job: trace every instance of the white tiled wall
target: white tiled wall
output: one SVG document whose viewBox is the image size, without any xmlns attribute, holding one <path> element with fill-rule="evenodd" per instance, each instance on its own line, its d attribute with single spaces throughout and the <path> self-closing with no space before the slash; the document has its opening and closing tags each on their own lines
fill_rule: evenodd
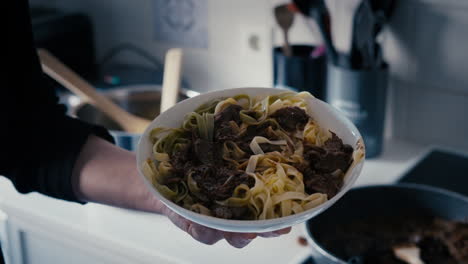
<svg viewBox="0 0 468 264">
<path fill-rule="evenodd" d="M 438 1 L 434 0 L 402 1 L 392 25 L 386 37 L 385 46 L 386 54 L 392 68 L 392 77 L 391 88 L 394 95 L 391 101 L 394 124 L 392 130 L 394 136 L 407 139 L 421 143 L 454 147 L 468 150 L 468 53 L 466 49 L 468 45 L 468 2 L 463 0 Z"/>
<path fill-rule="evenodd" d="M 422 143 L 458 146 L 468 149 L 468 141 L 464 138 L 468 133 L 468 58 L 468 0 L 399 0 L 392 22 L 383 35 L 385 56 L 391 66 L 387 136 L 414 140 Z M 286 0 L 208 0 L 209 41 L 207 49 L 185 49 L 184 74 L 192 86 L 199 90 L 220 89 L 229 87 L 248 86 L 270 86 L 272 80 L 271 47 L 282 40 L 272 17 L 271 7 Z M 152 39 L 152 0 L 104 0 L 100 1 L 88 0 L 30 0 L 34 2 L 39 2 L 69 10 L 83 11 L 91 16 L 96 28 L 97 53 L 100 58 L 113 46 L 121 42 L 130 42 L 142 47 L 161 59 L 169 45 L 156 42 Z M 333 17 L 333 37 L 338 48 L 343 51 L 348 50 L 352 15 L 359 0 L 326 0 Z M 291 31 L 291 39 L 293 43 L 313 43 L 319 40 L 317 31 L 300 18 L 296 18 L 295 23 Z M 248 49 L 247 40 L 252 33 L 260 38 L 258 51 Z"/>
</svg>

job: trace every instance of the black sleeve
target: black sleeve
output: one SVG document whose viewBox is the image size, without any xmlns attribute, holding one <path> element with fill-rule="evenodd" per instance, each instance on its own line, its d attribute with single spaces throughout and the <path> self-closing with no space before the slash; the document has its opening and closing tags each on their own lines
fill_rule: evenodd
<svg viewBox="0 0 468 264">
<path fill-rule="evenodd" d="M 18 191 L 24 193 L 35 191 L 54 197 L 66 200 L 77 201 L 72 189 L 71 178 L 73 167 L 82 147 L 91 133 L 113 142 L 112 138 L 108 132 L 103 128 L 91 125 L 65 115 L 66 110 L 64 106 L 58 104 L 58 99 L 53 88 L 46 80 L 41 68 L 34 46 L 28 4 L 27 0 L 5 1 L 8 22 L 1 26 L 7 28 L 6 40 L 7 46 L 2 61 L 6 67 L 2 67 L 0 87 L 0 174 L 9 178 L 13 183 Z"/>
</svg>

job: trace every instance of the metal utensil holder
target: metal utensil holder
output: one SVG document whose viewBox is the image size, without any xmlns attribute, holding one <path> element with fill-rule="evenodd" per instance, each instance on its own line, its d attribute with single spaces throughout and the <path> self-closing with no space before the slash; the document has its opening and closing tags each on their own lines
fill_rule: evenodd
<svg viewBox="0 0 468 264">
<path fill-rule="evenodd" d="M 343 112 L 356 126 L 363 136 L 366 147 L 366 157 L 371 158 L 376 157 L 382 152 L 384 124 L 386 104 L 386 97 L 388 82 L 388 74 L 389 70 L 386 64 L 379 68 L 366 70 L 356 70 L 329 64 L 327 70 L 326 101 Z"/>
</svg>

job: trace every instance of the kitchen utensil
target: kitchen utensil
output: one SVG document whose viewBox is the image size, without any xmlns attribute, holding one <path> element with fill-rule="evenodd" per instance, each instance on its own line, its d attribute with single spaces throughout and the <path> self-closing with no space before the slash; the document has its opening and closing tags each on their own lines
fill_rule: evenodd
<svg viewBox="0 0 468 264">
<path fill-rule="evenodd" d="M 183 57 L 182 49 L 176 48 L 178 49 L 171 49 L 166 53 L 164 71 L 163 84 L 162 89 L 161 108 L 161 112 L 163 112 L 171 107 L 176 104 L 178 92 L 180 84 L 182 67 L 182 55 Z"/>
<path fill-rule="evenodd" d="M 385 24 L 389 21 L 395 7 L 395 0 L 363 0 L 355 12 L 353 23 L 353 30 L 350 57 L 352 67 L 356 69 L 368 68 L 370 67 L 377 68 L 382 65 L 382 53 L 380 49 L 380 45 L 377 42 L 377 38 Z"/>
<path fill-rule="evenodd" d="M 344 197 L 332 207 L 320 215 L 308 221 L 304 226 L 308 241 L 311 246 L 312 253 L 314 258 L 318 264 L 344 264 L 347 262 L 339 258 L 332 252 L 321 246 L 319 241 L 316 239 L 319 232 L 326 232 L 330 226 L 337 226 L 341 223 L 365 219 L 374 216 L 396 216 L 407 213 L 409 211 L 450 220 L 465 221 L 468 214 L 468 198 L 446 190 L 427 186 L 419 184 L 396 184 L 394 185 L 377 185 L 354 188 Z"/>
<path fill-rule="evenodd" d="M 162 86 L 156 85 L 131 85 L 129 86 L 122 86 L 102 91 L 100 91 L 101 95 L 109 99 L 129 113 L 151 120 L 160 114 L 161 94 Z M 106 128 L 114 138 L 116 145 L 131 151 L 135 151 L 141 134 L 139 133 L 130 133 L 123 131 L 122 127 L 101 111 L 88 102 L 76 95 L 68 92 L 60 94 L 60 102 L 65 104 L 68 109 L 68 114 L 86 122 L 102 126 Z M 182 88 L 178 92 L 178 101 L 183 100 L 197 95 L 200 93 Z"/>
<path fill-rule="evenodd" d="M 411 245 L 405 245 L 401 246 L 398 246 L 393 248 L 394 255 L 399 259 L 407 263 L 408 264 L 424 264 L 424 263 L 421 259 L 420 254 L 420 250 L 417 246 Z"/>
<path fill-rule="evenodd" d="M 353 27 L 352 41 L 351 52 L 350 56 L 352 68 L 357 69 L 366 69 L 370 68 L 373 64 L 374 57 L 372 56 L 374 47 L 373 42 L 374 42 L 374 38 L 373 34 L 375 21 L 369 1 L 370 0 L 363 0 L 357 9 L 354 16 Z"/>
<path fill-rule="evenodd" d="M 395 9 L 396 4 L 396 0 L 370 0 L 370 5 L 373 11 L 374 17 L 375 17 L 375 21 L 373 33 L 374 39 L 376 39 L 383 28 L 385 24 L 387 24 L 392 16 Z"/>
<path fill-rule="evenodd" d="M 107 98 L 99 94 L 88 82 L 77 75 L 73 71 L 63 64 L 51 54 L 45 50 L 39 48 L 38 52 L 44 72 L 68 89 L 82 98 L 86 100 L 104 112 L 119 124 L 125 131 L 133 133 L 140 133 L 147 127 L 150 121 L 134 115 L 127 112 L 115 104 Z"/>
<path fill-rule="evenodd" d="M 330 31 L 330 18 L 324 0 L 294 0 L 293 2 L 299 11 L 306 16 L 313 18 L 316 22 L 319 28 L 322 35 L 323 40 L 326 46 L 327 52 L 328 57 L 331 62 L 336 63 L 337 59 L 337 53 L 333 45 L 332 39 Z"/>
<path fill-rule="evenodd" d="M 281 5 L 274 8 L 274 13 L 276 20 L 277 23 L 280 27 L 283 33 L 284 41 L 282 48 L 283 46 L 283 52 L 285 56 L 292 56 L 292 53 L 288 37 L 288 32 L 293 23 L 294 19 L 294 13 L 289 10 L 286 4 L 283 5 Z"/>
<path fill-rule="evenodd" d="M 142 167 L 147 158 L 152 156 L 153 145 L 148 134 L 155 128 L 160 127 L 180 127 L 186 114 L 191 112 L 201 105 L 215 99 L 229 97 L 241 94 L 246 94 L 252 96 L 265 96 L 280 93 L 286 91 L 282 89 L 266 88 L 235 88 L 215 91 L 203 94 L 180 102 L 173 107 L 162 113 L 149 125 L 143 134 L 138 144 L 137 157 L 137 163 L 139 174 L 142 179 L 149 190 L 170 209 L 187 219 L 202 225 L 221 230 L 233 232 L 264 232 L 276 230 L 294 225 L 305 221 L 317 215 L 328 208 L 344 195 L 358 178 L 364 163 L 363 159 L 356 161 L 346 173 L 343 186 L 339 193 L 324 203 L 316 207 L 297 214 L 275 219 L 263 220 L 228 220 L 200 214 L 193 212 L 182 207 L 169 200 L 156 190 L 150 180 L 143 175 Z M 310 98 L 309 104 L 314 120 L 326 130 L 330 129 L 336 133 L 345 143 L 349 144 L 355 148 L 364 148 L 360 134 L 356 127 L 335 108 L 316 98 Z"/>
<path fill-rule="evenodd" d="M 294 55 L 295 56 L 286 57 L 279 46 L 273 49 L 273 79 L 275 87 L 280 87 L 292 89 L 298 91 L 307 91 L 309 92 L 319 99 L 323 100 L 324 97 L 326 72 L 326 57 L 323 55 L 316 58 L 311 58 L 310 55 L 314 49 L 315 50 L 314 46 L 302 45 L 291 45 Z"/>
</svg>

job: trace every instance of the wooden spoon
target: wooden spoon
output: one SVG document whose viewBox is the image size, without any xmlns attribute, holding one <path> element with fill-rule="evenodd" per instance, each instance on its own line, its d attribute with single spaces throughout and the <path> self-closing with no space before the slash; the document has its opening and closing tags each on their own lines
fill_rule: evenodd
<svg viewBox="0 0 468 264">
<path fill-rule="evenodd" d="M 394 246 L 393 248 L 393 252 L 396 257 L 401 260 L 409 264 L 424 264 L 420 257 L 420 248 L 415 245 L 401 245 L 399 246 Z"/>
<path fill-rule="evenodd" d="M 164 72 L 162 90 L 160 111 L 161 113 L 168 109 L 176 104 L 180 85 L 182 66 L 182 55 L 183 57 L 182 49 L 176 48 L 168 50 L 166 54 L 165 59 Z"/>
<path fill-rule="evenodd" d="M 293 23 L 294 19 L 294 13 L 289 10 L 287 6 L 289 5 L 285 4 L 281 5 L 274 8 L 274 13 L 276 20 L 277 23 L 281 28 L 283 32 L 284 39 L 284 43 L 282 48 L 285 56 L 290 56 L 293 54 L 292 53 L 288 38 L 288 32 Z"/>
<path fill-rule="evenodd" d="M 38 53 L 42 66 L 44 72 L 80 98 L 88 102 L 106 114 L 123 128 L 126 132 L 133 133 L 142 133 L 146 127 L 150 124 L 150 120 L 144 119 L 129 113 L 104 96 L 97 92 L 93 86 L 74 72 L 46 50 L 42 49 L 38 49 Z"/>
</svg>

